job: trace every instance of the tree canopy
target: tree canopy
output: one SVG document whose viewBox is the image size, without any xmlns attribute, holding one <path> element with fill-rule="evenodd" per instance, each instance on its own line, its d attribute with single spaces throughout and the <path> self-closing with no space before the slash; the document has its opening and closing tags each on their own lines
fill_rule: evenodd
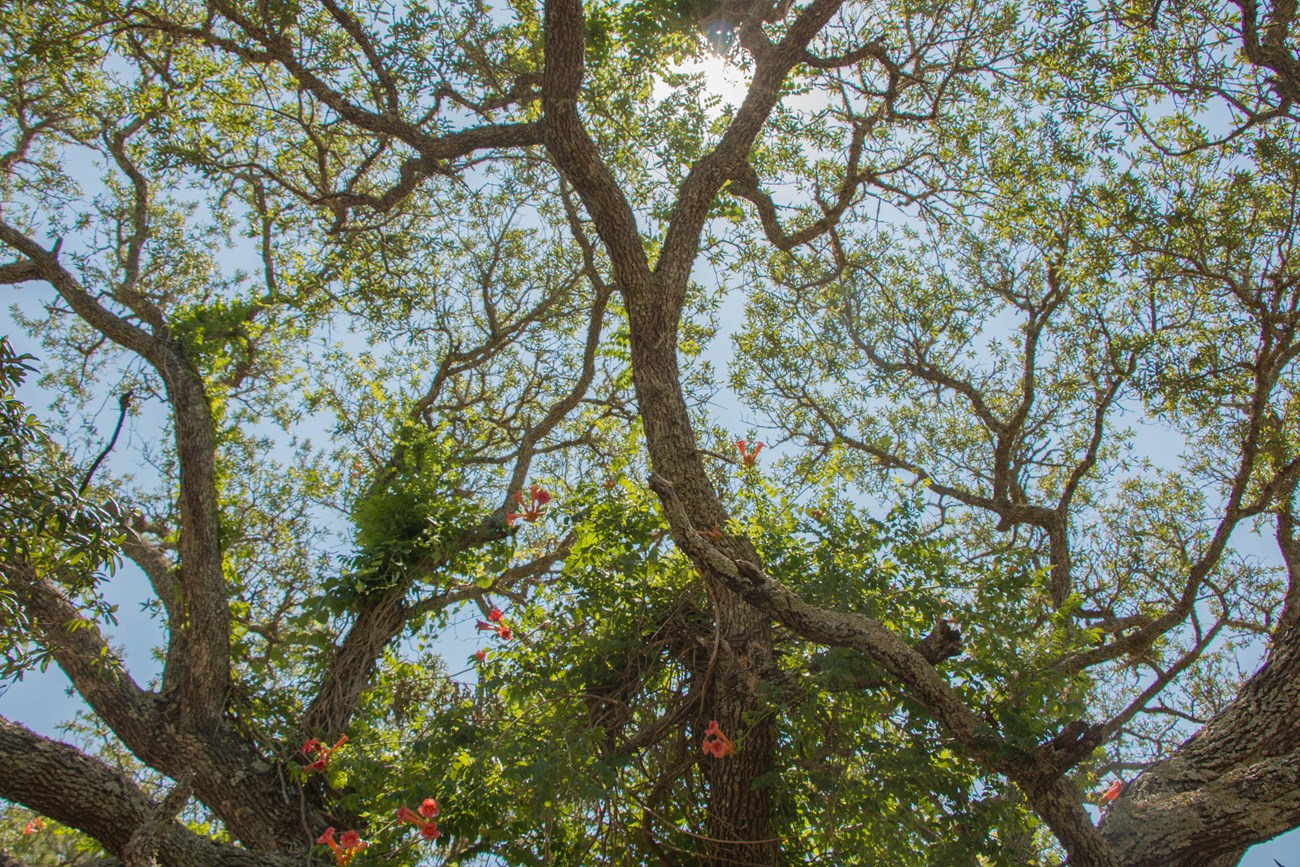
<svg viewBox="0 0 1300 867">
<path fill-rule="evenodd" d="M 1224 865 L 1300 822 L 1300 558 L 1295 493 L 1300 474 L 1300 107 L 1300 41 L 1294 0 L 1042 2 L 854 0 L 407 0 L 14 0 L 0 5 L 0 280 L 17 301 L 0 358 L 0 634 L 6 679 L 54 663 L 88 706 L 68 744 L 0 716 L 0 862 L 191 865 L 644 864 Z M 114 644 L 105 587 L 138 574 L 165 637 L 157 678 L 132 670 Z"/>
</svg>

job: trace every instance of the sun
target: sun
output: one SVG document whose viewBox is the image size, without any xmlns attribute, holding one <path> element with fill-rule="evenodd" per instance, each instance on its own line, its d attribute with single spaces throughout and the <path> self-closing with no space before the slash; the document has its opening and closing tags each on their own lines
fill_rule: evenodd
<svg viewBox="0 0 1300 867">
<path fill-rule="evenodd" d="M 713 49 L 705 49 L 700 54 L 680 60 L 671 67 L 671 73 L 696 77 L 702 82 L 705 94 L 712 98 L 707 109 L 709 114 L 720 116 L 728 109 L 738 107 L 743 101 L 748 91 L 749 79 L 747 70 L 735 63 L 735 51 L 725 54 Z M 671 88 L 661 79 L 655 83 L 654 96 L 655 100 L 663 100 L 671 92 Z"/>
<path fill-rule="evenodd" d="M 709 51 L 700 56 L 682 64 L 681 71 L 701 75 L 707 91 L 720 99 L 722 106 L 739 107 L 748 91 L 749 81 L 746 72 L 731 61 L 728 56 Z"/>
</svg>

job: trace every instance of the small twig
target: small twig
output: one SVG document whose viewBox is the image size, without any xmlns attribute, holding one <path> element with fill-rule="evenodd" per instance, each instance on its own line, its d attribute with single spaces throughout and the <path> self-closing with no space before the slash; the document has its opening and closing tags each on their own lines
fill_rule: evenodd
<svg viewBox="0 0 1300 867">
<path fill-rule="evenodd" d="M 79 488 L 78 496 L 84 495 L 90 483 L 94 473 L 102 462 L 114 447 L 123 426 L 126 414 L 134 395 L 133 390 L 128 390 L 119 397 L 119 417 L 115 429 L 109 442 L 88 470 Z"/>
</svg>

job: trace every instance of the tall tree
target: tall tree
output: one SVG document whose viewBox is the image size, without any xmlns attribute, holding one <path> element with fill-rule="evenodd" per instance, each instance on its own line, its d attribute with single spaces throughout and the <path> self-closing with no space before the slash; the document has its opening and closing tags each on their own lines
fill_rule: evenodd
<svg viewBox="0 0 1300 867">
<path fill-rule="evenodd" d="M 8 677 L 52 659 L 88 705 L 78 748 L 0 718 L 1 793 L 31 864 L 81 838 L 126 864 L 339 863 L 897 863 L 1218 865 L 1299 824 L 1300 544 L 1297 540 L 1300 174 L 1295 3 L 797 3 L 369 2 L 241 0 L 23 3 L 0 8 L 5 62 L 0 281 L 22 289 L 13 320 L 40 341 L 54 412 L 40 424 L 16 397 L 31 362 L 2 345 L 5 523 L 0 589 Z M 112 645 L 102 590 L 123 558 L 142 576 L 165 635 L 160 678 L 143 685 Z M 467 679 L 430 646 L 467 616 L 483 639 Z M 712 408 L 727 384 L 762 432 Z M 709 349 L 730 338 L 736 350 L 724 380 Z M 745 82 L 733 99 L 715 86 L 725 67 Z M 89 419 L 115 405 L 111 436 Z"/>
</svg>

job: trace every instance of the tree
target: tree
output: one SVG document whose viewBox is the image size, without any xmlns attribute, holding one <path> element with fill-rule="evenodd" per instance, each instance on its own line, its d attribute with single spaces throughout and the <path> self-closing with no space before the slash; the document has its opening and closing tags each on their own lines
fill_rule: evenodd
<svg viewBox="0 0 1300 867">
<path fill-rule="evenodd" d="M 0 281 L 21 289 L 14 319 L 39 340 L 55 411 L 38 424 L 13 392 L 29 362 L 3 347 L 5 455 L 1 491 L 13 529 L 0 568 L 9 676 L 52 659 L 88 705 L 82 749 L 0 718 L 1 793 L 12 825 L 43 815 L 126 865 L 357 863 L 936 863 L 1117 865 L 1232 864 L 1248 846 L 1300 825 L 1300 736 L 1293 722 L 1300 676 L 1300 543 L 1295 538 L 1300 280 L 1293 260 L 1300 200 L 1294 3 L 781 3 L 369 3 L 220 0 L 24 1 L 0 9 L 5 60 Z M 166 636 L 159 679 L 142 685 L 110 644 L 101 589 L 123 559 L 145 577 Z M 468 680 L 429 646 L 468 611 L 484 638 Z M 114 399 L 131 428 L 121 444 L 87 420 Z M 723 61 L 744 72 L 744 95 L 728 103 L 709 83 Z M 748 408 L 744 423 L 710 410 L 725 382 Z M 705 349 L 729 337 L 737 349 L 724 382 Z M 20 836 L 29 858 L 50 857 L 39 834 Z M 1152 449 L 1140 426 L 1177 445 Z"/>
</svg>

